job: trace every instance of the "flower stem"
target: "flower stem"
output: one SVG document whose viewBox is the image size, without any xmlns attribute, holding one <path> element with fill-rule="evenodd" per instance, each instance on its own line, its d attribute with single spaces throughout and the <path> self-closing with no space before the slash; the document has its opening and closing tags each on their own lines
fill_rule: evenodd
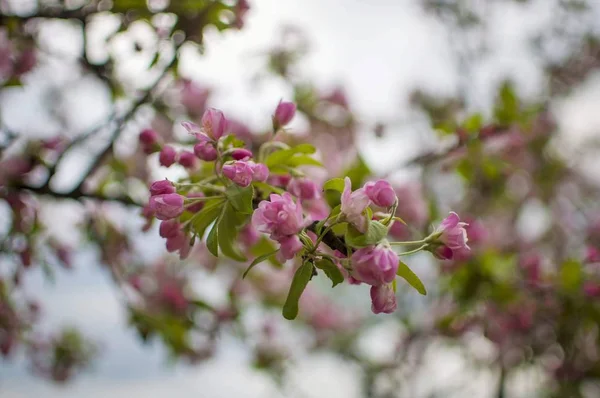
<svg viewBox="0 0 600 398">
<path fill-rule="evenodd" d="M 427 244 L 425 244 L 417 248 L 406 252 L 398 253 L 401 256 L 413 254 L 418 252 L 424 249 L 429 245 Z"/>
<path fill-rule="evenodd" d="M 424 240 L 410 241 L 406 241 L 390 242 L 389 244 L 393 246 L 408 245 L 412 245 L 423 244 L 427 243 L 427 239 L 422 239 Z"/>
</svg>

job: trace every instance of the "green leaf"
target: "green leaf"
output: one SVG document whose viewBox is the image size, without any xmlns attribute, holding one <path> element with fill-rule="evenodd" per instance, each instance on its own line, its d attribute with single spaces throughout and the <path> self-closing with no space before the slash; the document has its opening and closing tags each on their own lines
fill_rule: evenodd
<svg viewBox="0 0 600 398">
<path fill-rule="evenodd" d="M 263 182 L 253 182 L 253 185 L 257 188 L 262 191 L 262 192 L 265 196 L 270 194 L 272 193 L 281 194 L 287 191 L 284 190 L 284 189 L 277 187 L 271 185 Z"/>
<path fill-rule="evenodd" d="M 518 120 L 520 107 L 519 100 L 515 92 L 513 84 L 507 81 L 503 83 L 500 88 L 495 107 L 495 117 L 498 123 L 506 125 L 510 124 Z"/>
<path fill-rule="evenodd" d="M 214 255 L 216 257 L 218 257 L 218 226 L 219 225 L 215 224 L 210 231 L 207 238 L 206 243 L 208 249 L 210 253 Z"/>
<path fill-rule="evenodd" d="M 326 275 L 332 282 L 332 287 L 334 287 L 340 283 L 344 282 L 344 277 L 337 265 L 332 262 L 330 258 L 324 258 L 315 262 L 315 266 L 319 269 L 323 270 Z"/>
<path fill-rule="evenodd" d="M 370 221 L 367 230 L 364 234 L 359 231 L 353 226 L 349 224 L 345 236 L 346 243 L 353 247 L 363 247 L 379 243 L 388 235 L 388 227 L 377 221 Z"/>
<path fill-rule="evenodd" d="M 582 269 L 581 265 L 578 261 L 572 260 L 566 260 L 562 265 L 560 271 L 560 281 L 562 288 L 566 291 L 577 291 L 582 281 Z"/>
<path fill-rule="evenodd" d="M 280 250 L 278 249 L 275 250 L 270 252 L 262 255 L 254 259 L 243 274 L 241 279 L 244 279 L 252 268 L 260 263 L 261 263 L 278 252 Z"/>
<path fill-rule="evenodd" d="M 340 192 L 343 192 L 344 188 L 344 179 L 342 178 L 335 178 L 328 180 L 323 186 L 323 191 L 332 190 Z"/>
<path fill-rule="evenodd" d="M 407 281 L 413 288 L 417 290 L 420 294 L 425 295 L 427 294 L 426 289 L 424 285 L 418 276 L 403 262 L 399 260 L 399 266 L 397 271 L 397 275 L 401 277 Z"/>
<path fill-rule="evenodd" d="M 247 187 L 243 188 L 235 184 L 231 184 L 226 190 L 226 195 L 230 204 L 238 211 L 244 214 L 252 214 L 253 210 L 252 202 L 254 195 L 254 190 L 252 186 Z"/>
<path fill-rule="evenodd" d="M 475 113 L 468 118 L 463 122 L 463 126 L 467 131 L 471 133 L 475 133 L 479 131 L 483 125 L 483 117 L 481 113 Z"/>
<path fill-rule="evenodd" d="M 246 257 L 240 252 L 236 245 L 237 232 L 241 225 L 237 216 L 236 211 L 229 202 L 223 209 L 217 225 L 218 227 L 217 239 L 221 250 L 224 255 L 237 261 L 247 261 Z"/>
<path fill-rule="evenodd" d="M 309 144 L 301 144 L 292 148 L 275 151 L 268 155 L 264 162 L 270 169 L 275 166 L 282 164 L 292 165 L 288 162 L 291 162 L 295 155 L 300 154 L 312 154 L 316 151 L 315 147 Z"/>
<path fill-rule="evenodd" d="M 324 167 L 322 163 L 319 161 L 310 156 L 306 155 L 299 155 L 289 158 L 289 160 L 285 161 L 285 164 L 290 166 L 292 167 L 305 166 L 309 166 Z"/>
<path fill-rule="evenodd" d="M 218 216 L 222 210 L 222 206 L 226 201 L 218 199 L 211 203 L 209 200 L 202 210 L 192 218 L 191 224 L 196 235 L 203 237 L 206 229 Z"/>
<path fill-rule="evenodd" d="M 305 261 L 297 270 L 293 278 L 287 298 L 282 311 L 284 317 L 289 320 L 295 319 L 298 313 L 299 307 L 299 300 L 304 290 L 312 277 L 314 268 L 313 264 L 309 261 Z"/>
<path fill-rule="evenodd" d="M 352 184 L 352 190 L 355 190 L 361 187 L 368 176 L 372 174 L 371 170 L 369 168 L 360 155 L 358 155 L 356 160 L 354 164 L 344 173 L 344 176 L 348 176 L 351 180 Z"/>
</svg>

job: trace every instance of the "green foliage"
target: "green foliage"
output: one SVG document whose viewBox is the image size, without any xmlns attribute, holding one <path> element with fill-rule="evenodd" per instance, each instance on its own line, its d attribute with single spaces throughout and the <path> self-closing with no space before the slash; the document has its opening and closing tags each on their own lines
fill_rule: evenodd
<svg viewBox="0 0 600 398">
<path fill-rule="evenodd" d="M 228 257 L 238 261 L 247 261 L 246 257 L 240 252 L 236 245 L 236 240 L 238 232 L 238 228 L 243 225 L 245 217 L 243 218 L 239 217 L 238 214 L 230 202 L 223 207 L 223 210 L 216 226 L 218 228 L 217 239 L 222 253 Z"/>
<path fill-rule="evenodd" d="M 495 118 L 499 124 L 507 126 L 519 120 L 520 104 L 513 85 L 507 81 L 502 84 L 500 88 L 494 111 Z"/>
<path fill-rule="evenodd" d="M 366 180 L 372 173 L 372 172 L 368 166 L 363 160 L 362 156 L 358 155 L 355 162 L 343 175 L 349 177 L 352 183 L 352 190 L 358 189 L 363 185 Z"/>
<path fill-rule="evenodd" d="M 344 188 L 344 179 L 342 178 L 334 178 L 329 180 L 323 185 L 323 189 L 324 191 L 331 190 L 337 191 L 339 192 L 343 192 Z"/>
<path fill-rule="evenodd" d="M 244 188 L 240 187 L 236 184 L 232 184 L 226 188 L 226 196 L 228 201 L 233 207 L 236 210 L 243 214 L 252 214 L 253 210 L 253 205 L 252 201 L 254 196 L 254 190 L 252 186 Z"/>
<path fill-rule="evenodd" d="M 426 289 L 424 285 L 420 279 L 404 262 L 400 261 L 398 266 L 397 275 L 405 280 L 416 290 L 422 295 L 426 295 L 427 293 Z"/>
<path fill-rule="evenodd" d="M 345 237 L 346 244 L 356 248 L 364 247 L 380 243 L 388 234 L 388 227 L 377 221 L 370 221 L 368 225 L 367 230 L 364 234 L 359 231 L 352 225 L 348 225 Z"/>
<path fill-rule="evenodd" d="M 316 151 L 315 147 L 309 144 L 301 144 L 288 149 L 280 149 L 269 154 L 266 158 L 264 162 L 266 164 L 270 171 L 276 173 L 289 171 L 289 168 L 293 168 L 306 165 L 322 167 L 321 163 L 309 155 L 314 154 Z"/>
<path fill-rule="evenodd" d="M 225 201 L 221 199 L 214 199 L 207 202 L 201 211 L 192 217 L 191 222 L 192 227 L 195 234 L 200 238 L 204 236 L 205 231 L 211 223 L 215 221 L 221 212 Z"/>
<path fill-rule="evenodd" d="M 566 260 L 562 265 L 560 269 L 560 280 L 559 282 L 562 288 L 566 292 L 573 293 L 578 291 L 583 280 L 583 275 L 581 263 L 577 261 L 573 260 Z"/>
<path fill-rule="evenodd" d="M 316 261 L 315 266 L 319 269 L 321 269 L 332 282 L 332 287 L 334 287 L 340 283 L 344 282 L 344 277 L 342 273 L 338 267 L 331 259 L 327 258 L 323 258 Z"/>
<path fill-rule="evenodd" d="M 280 250 L 278 249 L 269 252 L 261 255 L 254 259 L 252 262 L 245 271 L 242 276 L 242 278 L 245 278 L 248 274 L 252 268 L 273 256 Z"/>
<path fill-rule="evenodd" d="M 293 278 L 287 298 L 282 311 L 284 317 L 289 320 L 294 320 L 297 316 L 299 308 L 299 301 L 302 294 L 311 279 L 313 275 L 314 267 L 313 263 L 309 261 L 305 261 L 297 270 Z"/>
</svg>

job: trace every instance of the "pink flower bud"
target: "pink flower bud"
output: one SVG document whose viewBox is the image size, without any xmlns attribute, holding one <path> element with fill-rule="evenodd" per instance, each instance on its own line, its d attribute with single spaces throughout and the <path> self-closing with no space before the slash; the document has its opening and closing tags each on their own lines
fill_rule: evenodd
<svg viewBox="0 0 600 398">
<path fill-rule="evenodd" d="M 291 259 L 299 252 L 303 249 L 303 245 L 297 235 L 289 235 L 279 239 L 280 246 L 280 250 L 278 253 L 278 259 L 283 262 L 283 261 Z"/>
<path fill-rule="evenodd" d="M 387 181 L 383 180 L 377 180 L 379 181 L 366 183 L 364 187 L 366 193 L 369 198 L 376 206 L 383 207 L 388 207 L 392 206 L 395 202 L 397 198 L 393 188 Z"/>
<path fill-rule="evenodd" d="M 236 161 L 236 162 L 223 165 L 222 170 L 223 175 L 231 180 L 238 185 L 242 187 L 248 187 L 253 180 L 254 172 L 253 168 L 248 162 L 244 161 Z"/>
<path fill-rule="evenodd" d="M 187 236 L 180 229 L 172 236 L 168 237 L 166 243 L 166 247 L 168 252 L 174 252 L 181 249 L 185 247 L 188 240 Z"/>
<path fill-rule="evenodd" d="M 376 286 L 372 286 L 370 290 L 370 295 L 372 302 L 372 312 L 376 314 L 383 313 L 393 313 L 397 308 L 397 303 L 395 294 L 391 286 L 386 284 Z"/>
<path fill-rule="evenodd" d="M 583 290 L 584 294 L 586 297 L 595 298 L 600 297 L 600 284 L 594 281 L 586 281 L 583 286 Z"/>
<path fill-rule="evenodd" d="M 299 204 L 295 203 L 292 196 L 287 192 L 282 195 L 274 194 L 270 194 L 270 201 L 262 201 L 252 215 L 252 223 L 259 232 L 268 233 L 273 239 L 277 240 L 282 237 L 296 234 L 310 222 L 310 220 L 305 220 L 302 212 L 302 208 Z"/>
<path fill-rule="evenodd" d="M 351 181 L 349 177 L 346 177 L 344 190 L 341 196 L 341 213 L 345 215 L 346 219 L 358 229 L 359 231 L 364 232 L 366 227 L 366 218 L 363 213 L 370 204 L 370 200 L 363 187 L 353 192 L 351 190 Z"/>
<path fill-rule="evenodd" d="M 180 165 L 186 168 L 191 169 L 195 167 L 197 163 L 197 159 L 193 153 L 189 151 L 185 150 L 183 150 L 179 155 L 179 159 L 178 161 Z"/>
<path fill-rule="evenodd" d="M 291 102 L 286 102 L 280 101 L 277 107 L 273 116 L 273 122 L 275 130 L 288 124 L 293 118 L 295 114 L 296 110 L 296 105 Z"/>
<path fill-rule="evenodd" d="M 172 238 L 178 235 L 182 226 L 175 220 L 165 220 L 160 223 L 159 229 L 159 235 L 164 238 Z"/>
<path fill-rule="evenodd" d="M 595 263 L 600 262 L 600 250 L 592 246 L 588 246 L 586 249 L 586 253 L 585 262 L 590 263 Z"/>
<path fill-rule="evenodd" d="M 210 108 L 205 111 L 201 121 L 204 133 L 214 140 L 218 140 L 222 136 L 223 136 L 227 129 L 227 121 L 223 113 L 219 110 L 212 108 Z"/>
<path fill-rule="evenodd" d="M 159 164 L 165 167 L 169 167 L 175 163 L 177 159 L 176 160 L 177 156 L 176 150 L 171 146 L 167 145 L 164 145 L 159 154 Z"/>
<path fill-rule="evenodd" d="M 237 148 L 232 151 L 231 156 L 234 160 L 246 160 L 252 157 L 253 155 L 251 151 L 247 149 L 243 148 Z"/>
<path fill-rule="evenodd" d="M 140 133 L 139 138 L 139 140 L 141 144 L 148 147 L 158 143 L 159 139 L 158 135 L 154 130 L 150 129 L 145 129 Z"/>
<path fill-rule="evenodd" d="M 181 94 L 180 101 L 190 115 L 198 115 L 198 116 L 204 112 L 208 98 L 210 94 L 210 90 L 197 84 L 189 79 L 182 79 L 183 86 L 181 90 Z"/>
<path fill-rule="evenodd" d="M 453 252 L 449 247 L 445 245 L 442 245 L 438 247 L 431 253 L 438 259 L 443 260 L 451 260 L 453 257 Z"/>
<path fill-rule="evenodd" d="M 451 249 L 453 252 L 465 249 L 469 250 L 467 232 L 465 228 L 467 224 L 463 222 L 460 222 L 459 216 L 454 212 L 450 212 L 450 215 L 445 218 L 435 232 L 441 234 L 439 240 Z"/>
<path fill-rule="evenodd" d="M 217 151 L 213 144 L 207 141 L 196 143 L 194 147 L 194 152 L 197 157 L 202 160 L 208 162 L 216 160 L 218 156 Z"/>
<path fill-rule="evenodd" d="M 270 175 L 267 180 L 269 184 L 274 186 L 281 187 L 285 187 L 288 185 L 291 180 L 291 176 L 289 175 Z"/>
<path fill-rule="evenodd" d="M 362 248 L 353 253 L 351 257 L 351 263 L 353 268 L 352 275 L 357 279 L 365 283 L 375 286 L 391 282 L 395 279 L 399 261 L 398 255 L 389 247 L 379 243 L 379 245 Z"/>
<path fill-rule="evenodd" d="M 196 213 L 200 211 L 201 211 L 204 206 L 204 202 L 203 201 L 199 201 L 197 202 L 192 204 L 186 207 L 189 212 Z M 187 194 L 187 197 L 191 199 L 196 198 L 201 198 L 205 196 L 202 192 L 191 192 Z"/>
<path fill-rule="evenodd" d="M 150 199 L 149 206 L 155 213 L 156 218 L 160 220 L 167 220 L 175 218 L 182 214 L 184 210 L 184 199 L 181 195 L 174 193 L 169 194 L 164 194 L 153 196 Z"/>
<path fill-rule="evenodd" d="M 252 168 L 253 174 L 253 181 L 265 182 L 268 178 L 269 174 L 269 170 L 267 166 L 264 164 L 260 163 L 256 163 L 249 161 L 250 167 Z"/>
<path fill-rule="evenodd" d="M 17 61 L 15 67 L 15 75 L 22 75 L 27 73 L 33 69 L 37 62 L 37 56 L 35 51 L 31 48 L 23 51 Z"/>
<path fill-rule="evenodd" d="M 166 180 L 161 180 L 153 182 L 150 187 L 150 192 L 151 196 L 155 196 L 158 195 L 175 193 L 176 191 L 175 187 L 173 185 L 170 180 L 164 179 Z"/>
<path fill-rule="evenodd" d="M 287 190 L 295 196 L 302 200 L 312 200 L 320 198 L 320 190 L 315 182 L 310 180 L 306 178 L 299 178 L 297 179 L 292 179 L 288 185 Z"/>
</svg>

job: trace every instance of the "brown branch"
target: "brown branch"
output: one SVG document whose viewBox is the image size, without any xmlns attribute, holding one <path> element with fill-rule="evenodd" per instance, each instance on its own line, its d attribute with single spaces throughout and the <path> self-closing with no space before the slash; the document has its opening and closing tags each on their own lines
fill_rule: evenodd
<svg viewBox="0 0 600 398">
<path fill-rule="evenodd" d="M 80 191 L 64 192 L 56 192 L 46 186 L 42 186 L 36 187 L 23 184 L 18 184 L 8 188 L 17 191 L 25 190 L 37 195 L 46 196 L 58 199 L 67 199 L 79 201 L 83 201 L 87 199 L 98 201 L 106 201 L 117 202 L 126 205 L 139 207 L 143 205 L 135 201 L 128 196 L 108 196 L 97 193 L 85 193 Z"/>
</svg>

